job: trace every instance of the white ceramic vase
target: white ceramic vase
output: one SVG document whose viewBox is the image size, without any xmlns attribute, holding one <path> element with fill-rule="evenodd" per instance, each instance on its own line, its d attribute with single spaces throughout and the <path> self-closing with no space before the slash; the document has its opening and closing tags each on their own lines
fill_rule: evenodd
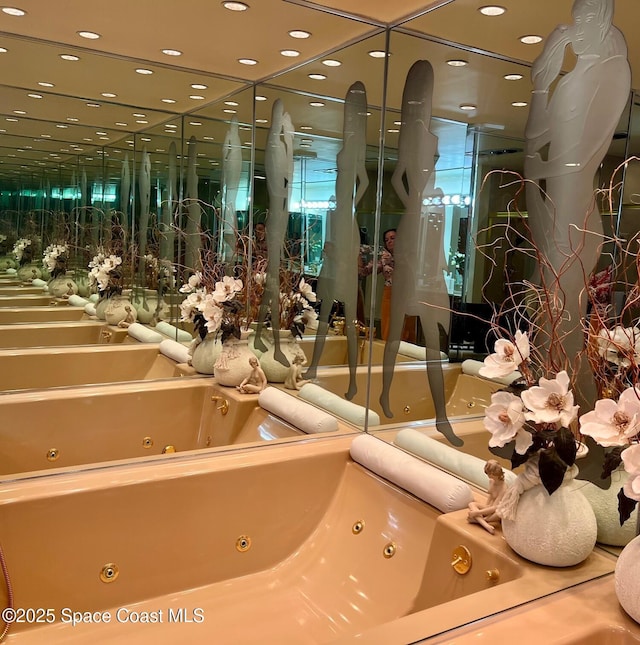
<svg viewBox="0 0 640 645">
<path fill-rule="evenodd" d="M 66 296 L 76 295 L 78 292 L 78 287 L 74 280 L 65 275 L 61 275 L 48 281 L 48 291 L 49 295 L 59 298 Z"/>
<path fill-rule="evenodd" d="M 40 279 L 42 276 L 42 271 L 39 267 L 34 264 L 26 264 L 19 268 L 17 272 L 18 278 L 23 281 L 30 281 L 34 279 Z"/>
<path fill-rule="evenodd" d="M 251 332 L 245 330 L 241 332 L 241 338 L 239 339 L 232 337 L 228 339 L 222 344 L 222 348 L 214 364 L 214 376 L 218 384 L 225 386 L 239 386 L 245 378 L 249 376 L 252 370 L 249 360 L 256 357 L 250 348 L 248 342 Z"/>
<path fill-rule="evenodd" d="M 520 496 L 517 507 L 515 519 L 502 519 L 502 530 L 506 541 L 515 552 L 530 561 L 547 566 L 560 567 L 574 566 L 585 560 L 590 554 L 595 546 L 597 533 L 597 523 L 592 507 L 584 495 L 572 484 L 577 468 L 568 469 L 561 486 L 550 496 L 542 484 L 535 485 Z"/>
<path fill-rule="evenodd" d="M 104 310 L 105 321 L 110 325 L 117 325 L 121 322 L 125 321 L 131 323 L 136 321 L 136 312 L 135 308 L 131 302 L 127 297 L 115 295 L 108 299 L 107 305 Z"/>
<path fill-rule="evenodd" d="M 618 599 L 622 607 L 627 614 L 637 622 L 640 623 L 640 536 L 637 536 L 627 544 L 620 554 L 617 560 L 614 577 L 615 581 L 615 591 Z"/>
<path fill-rule="evenodd" d="M 268 382 L 275 383 L 284 383 L 286 379 L 295 356 L 300 355 L 305 356 L 302 349 L 290 330 L 280 330 L 275 333 L 279 333 L 280 349 L 288 361 L 289 365 L 284 365 L 274 357 L 275 345 L 272 337 L 268 343 L 268 349 L 260 357 L 260 365 L 264 372 Z"/>
<path fill-rule="evenodd" d="M 213 375 L 214 371 L 214 364 L 218 356 L 222 350 L 222 345 L 216 337 L 216 333 L 209 333 L 205 338 L 198 343 L 195 338 L 190 348 L 191 358 L 190 364 L 198 373 L 202 374 Z"/>
<path fill-rule="evenodd" d="M 96 301 L 95 306 L 96 317 L 100 320 L 105 320 L 105 311 L 109 302 L 110 298 L 105 296 L 100 296 L 98 300 Z"/>
<path fill-rule="evenodd" d="M 169 307 L 163 299 L 159 300 L 157 291 L 146 289 L 137 291 L 133 297 L 132 300 L 137 312 L 138 321 L 145 324 L 149 324 L 153 321 L 156 310 L 158 313 L 156 322 L 170 318 L 170 311 Z"/>
</svg>

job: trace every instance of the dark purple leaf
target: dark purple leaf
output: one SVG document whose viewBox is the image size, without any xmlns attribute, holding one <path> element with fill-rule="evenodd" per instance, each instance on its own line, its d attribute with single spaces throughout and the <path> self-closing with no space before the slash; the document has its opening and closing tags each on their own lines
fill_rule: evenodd
<svg viewBox="0 0 640 645">
<path fill-rule="evenodd" d="M 573 435 L 569 429 L 563 427 L 558 430 L 554 439 L 554 444 L 558 457 L 568 466 L 572 466 L 575 462 L 577 451 L 577 444 Z"/>
<path fill-rule="evenodd" d="M 554 447 L 540 451 L 539 464 L 539 472 L 541 480 L 545 488 L 550 495 L 557 490 L 562 483 L 567 466 L 564 461 L 560 459 Z"/>
<path fill-rule="evenodd" d="M 628 520 L 636 507 L 637 501 L 629 498 L 624 494 L 624 490 L 625 489 L 621 488 L 618 494 L 618 505 L 620 525 L 622 526 L 624 522 Z"/>
</svg>

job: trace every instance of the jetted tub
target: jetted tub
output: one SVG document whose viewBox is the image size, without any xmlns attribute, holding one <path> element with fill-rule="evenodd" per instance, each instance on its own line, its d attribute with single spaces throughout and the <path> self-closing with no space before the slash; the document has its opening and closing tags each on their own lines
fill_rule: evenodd
<svg viewBox="0 0 640 645">
<path fill-rule="evenodd" d="M 11 307 L 20 307 L 49 306 L 53 304 L 56 306 L 63 306 L 68 305 L 68 300 L 64 299 L 58 299 L 49 295 L 45 294 L 43 295 L 31 295 L 9 296 L 4 296 L 0 295 L 0 308 Z"/>
<path fill-rule="evenodd" d="M 94 346 L 0 349 L 0 392 L 15 390 L 143 380 L 166 378 L 177 376 L 175 361 L 159 353 L 157 344 L 121 344 Z"/>
<path fill-rule="evenodd" d="M 466 521 L 466 510 L 444 515 L 353 462 L 349 456 L 350 437 L 178 458 L 159 463 L 141 463 L 2 484 L 0 491 L 1 540 L 13 587 L 16 608 L 48 608 L 40 624 L 16 623 L 6 642 L 20 644 L 77 642 L 170 645 L 177 643 L 270 643 L 298 645 L 343 642 L 404 644 L 452 629 L 613 570 L 614 562 L 595 552 L 581 565 L 560 571 L 529 564 L 512 553 L 498 531 L 494 537 Z M 471 555 L 471 567 L 464 575 L 453 568 L 455 548 L 464 546 Z M 369 638 L 382 630 L 385 640 Z M 403 641 L 393 638 L 402 629 Z"/>
<path fill-rule="evenodd" d="M 83 307 L 66 306 L 20 306 L 4 307 L 0 308 L 0 325 L 4 325 L 13 323 L 40 322 L 78 321 L 84 318 L 86 314 Z"/>
<path fill-rule="evenodd" d="M 392 418 L 385 417 L 379 402 L 382 385 L 382 367 L 374 364 L 371 369 L 371 387 L 369 408 L 380 415 L 381 425 L 395 424 L 435 418 L 435 410 L 427 378 L 425 362 L 414 362 L 396 365 L 390 395 Z M 445 396 L 448 416 L 453 417 L 468 415 L 482 415 L 486 406 L 490 404 L 491 394 L 503 386 L 488 380 L 464 374 L 459 363 L 442 363 L 445 391 Z M 329 367 L 319 370 L 314 383 L 342 397 L 348 389 L 349 371 L 346 367 Z M 357 393 L 352 402 L 362 406 L 366 406 L 367 370 L 363 366 L 357 370 Z"/>
<path fill-rule="evenodd" d="M 82 320 L 84 321 L 71 321 L 63 322 L 0 324 L 0 348 L 17 348 L 80 345 L 92 345 L 124 342 L 128 337 L 127 330 L 118 327 L 110 326 L 101 321 Z"/>
<path fill-rule="evenodd" d="M 139 458 L 207 448 L 309 436 L 259 407 L 257 395 L 243 395 L 233 388 L 217 386 L 212 378 L 196 377 L 11 392 L 0 395 L 0 477 L 117 460 Z M 337 434 L 356 432 L 353 427 L 338 423 Z"/>
</svg>

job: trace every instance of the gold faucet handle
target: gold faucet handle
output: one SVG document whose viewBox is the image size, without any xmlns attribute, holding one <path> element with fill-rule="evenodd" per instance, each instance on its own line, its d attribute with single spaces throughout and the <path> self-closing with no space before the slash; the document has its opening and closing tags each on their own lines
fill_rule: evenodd
<svg viewBox="0 0 640 645">
<path fill-rule="evenodd" d="M 221 405 L 216 407 L 217 410 L 221 411 L 222 415 L 227 415 L 229 408 L 229 401 L 223 397 L 215 395 L 211 397 L 211 401 L 217 402 L 221 402 Z"/>
</svg>

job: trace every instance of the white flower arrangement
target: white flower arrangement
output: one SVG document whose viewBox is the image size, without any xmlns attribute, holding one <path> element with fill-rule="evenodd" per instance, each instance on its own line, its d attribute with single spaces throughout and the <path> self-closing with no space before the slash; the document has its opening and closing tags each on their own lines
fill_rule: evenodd
<svg viewBox="0 0 640 645">
<path fill-rule="evenodd" d="M 97 255 L 89 262 L 89 285 L 92 290 L 98 290 L 99 293 L 108 297 L 122 291 L 121 274 L 122 258 L 114 254 L 106 255 L 103 251 L 99 251 Z"/>
<path fill-rule="evenodd" d="M 302 276 L 298 283 L 292 288 L 285 293 L 279 292 L 280 318 L 280 329 L 290 329 L 294 335 L 300 335 L 307 324 L 314 325 L 317 315 L 310 303 L 315 303 L 317 299 L 316 295 L 311 286 Z"/>
<path fill-rule="evenodd" d="M 53 277 L 57 277 L 57 275 L 64 274 L 66 261 L 68 254 L 68 245 L 64 244 L 50 244 L 45 250 L 43 256 L 43 266 Z"/>
<path fill-rule="evenodd" d="M 32 240 L 27 238 L 21 238 L 16 241 L 12 252 L 18 262 L 21 262 L 25 254 L 25 249 L 32 245 Z"/>
</svg>

